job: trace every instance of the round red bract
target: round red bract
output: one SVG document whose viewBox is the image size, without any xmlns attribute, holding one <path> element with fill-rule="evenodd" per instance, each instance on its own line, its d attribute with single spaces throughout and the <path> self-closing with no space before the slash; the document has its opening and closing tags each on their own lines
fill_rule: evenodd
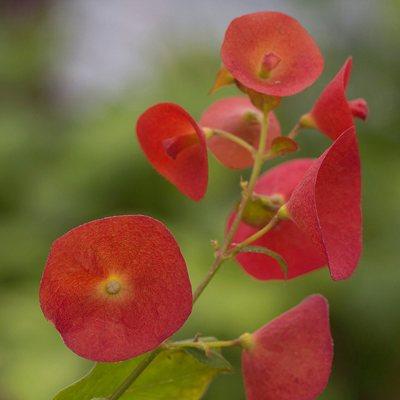
<svg viewBox="0 0 400 400">
<path fill-rule="evenodd" d="M 297 20 L 287 15 L 277 12 L 259 12 L 242 16 L 233 20 L 230 24 L 226 32 L 221 51 L 222 60 L 225 66 L 237 81 L 246 87 L 266 95 L 282 97 L 296 94 L 311 85 L 319 76 L 323 69 L 323 58 L 317 45 L 313 39 Z"/>
<path fill-rule="evenodd" d="M 173 236 L 162 223 L 150 217 L 137 215 L 112 217 L 93 221 L 73 229 L 55 241 L 50 252 L 40 286 L 40 301 L 43 312 L 47 319 L 53 322 L 68 347 L 82 357 L 93 360 L 110 362 L 125 360 L 154 349 L 181 327 L 191 313 L 192 305 L 192 292 L 185 262 Z"/>
</svg>

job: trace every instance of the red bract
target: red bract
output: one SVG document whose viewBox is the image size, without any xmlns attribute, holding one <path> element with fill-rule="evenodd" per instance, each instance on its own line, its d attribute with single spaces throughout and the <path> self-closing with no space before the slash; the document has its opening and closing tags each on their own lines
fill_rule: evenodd
<svg viewBox="0 0 400 400">
<path fill-rule="evenodd" d="M 226 131 L 239 137 L 247 142 L 255 148 L 258 148 L 261 125 L 262 114 L 250 101 L 247 97 L 233 97 L 214 102 L 204 113 L 200 121 L 200 126 Z M 241 169 L 246 168 L 252 165 L 254 160 L 249 151 L 229 140 L 214 134 L 208 141 L 208 146 L 218 160 L 227 167 L 235 169 Z M 267 150 L 269 149 L 273 139 L 280 135 L 280 125 L 274 113 L 271 112 L 269 118 L 269 129 L 267 143 Z"/>
<path fill-rule="evenodd" d="M 360 205 L 361 194 L 360 160 L 355 128 L 350 128 L 340 136 L 324 154 L 314 163 L 293 193 L 288 204 L 289 214 L 298 227 L 311 238 L 318 249 L 324 253 L 331 275 L 334 280 L 346 279 L 352 274 L 357 265 L 362 250 L 361 229 L 362 221 Z"/>
<path fill-rule="evenodd" d="M 252 244 L 268 248 L 280 254 L 285 260 L 288 265 L 288 271 L 287 278 L 293 278 L 325 265 L 326 263 L 324 255 L 313 243 L 297 226 L 292 220 L 282 221 L 268 233 Z M 303 178 L 306 172 L 315 161 L 311 159 L 300 159 L 286 162 L 270 170 L 259 179 L 255 187 L 255 194 L 271 196 L 281 196 L 284 203 L 288 201 L 293 191 Z M 258 279 L 264 280 L 275 279 L 285 279 L 285 275 L 275 260 L 262 254 L 256 253 L 242 253 L 237 256 L 238 261 L 247 273 Z M 254 227 L 242 221 L 232 241 L 239 243 L 259 230 L 262 226 Z M 230 216 L 230 222 L 234 217 L 235 213 Z"/>
<path fill-rule="evenodd" d="M 150 108 L 142 114 L 138 120 L 136 129 L 140 144 L 149 161 L 158 172 L 173 184 L 184 194 L 196 201 L 200 200 L 206 192 L 208 179 L 208 167 L 206 143 L 203 132 L 191 116 L 180 106 L 170 103 L 161 103 Z"/>
<path fill-rule="evenodd" d="M 98 220 L 82 225 L 70 231 L 55 241 L 52 247 L 41 282 L 40 293 L 40 301 L 43 312 L 47 319 L 53 322 L 68 347 L 80 356 L 97 361 L 113 362 L 131 358 L 155 348 L 181 327 L 191 313 L 192 303 L 192 293 L 185 262 L 176 241 L 166 227 L 160 222 L 150 217 L 137 215 L 112 217 Z"/>
<path fill-rule="evenodd" d="M 252 335 L 252 347 L 242 353 L 242 365 L 244 377 L 247 400 L 312 400 L 317 398 L 326 387 L 331 371 L 333 355 L 333 344 L 330 330 L 328 304 L 325 298 L 319 295 L 314 295 L 309 297 L 297 306 L 288 311 L 260 329 Z"/>
<path fill-rule="evenodd" d="M 323 58 L 317 45 L 310 35 L 296 20 L 289 16 L 278 12 L 260 12 L 242 16 L 233 20 L 230 24 L 226 32 L 221 51 L 222 60 L 225 66 L 237 81 L 246 87 L 261 93 L 272 96 L 287 96 L 295 94 L 310 86 L 321 74 L 323 67 Z"/>
<path fill-rule="evenodd" d="M 356 99 L 349 102 L 346 97 L 346 90 L 350 77 L 352 65 L 352 59 L 348 58 L 343 66 L 337 74 L 325 88 L 316 102 L 310 114 L 318 129 L 325 134 L 334 140 L 345 130 L 354 126 L 353 116 L 366 120 L 368 113 L 368 107 L 365 99 Z"/>
</svg>

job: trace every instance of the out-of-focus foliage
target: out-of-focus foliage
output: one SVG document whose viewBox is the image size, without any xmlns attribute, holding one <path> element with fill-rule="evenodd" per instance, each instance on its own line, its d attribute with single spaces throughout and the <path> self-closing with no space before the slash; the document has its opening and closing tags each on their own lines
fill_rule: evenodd
<svg viewBox="0 0 400 400">
<path fill-rule="evenodd" d="M 45 6 L 42 10 L 17 11 L 12 9 L 2 12 L 0 19 L 0 378 L 0 398 L 6 400 L 45 400 L 82 375 L 91 366 L 66 349 L 53 327 L 44 320 L 37 302 L 38 283 L 51 241 L 67 230 L 85 221 L 108 215 L 131 213 L 151 214 L 165 222 L 177 237 L 189 266 L 192 282 L 195 287 L 213 260 L 209 239 L 221 238 L 226 217 L 237 200 L 239 175 L 222 167 L 211 158 L 210 186 L 206 198 L 198 204 L 186 199 L 153 171 L 139 150 L 134 135 L 136 117 L 151 103 L 166 100 L 179 102 L 196 117 L 215 98 L 234 93 L 231 89 L 224 89 L 212 99 L 206 95 L 219 65 L 218 53 L 206 48 L 184 47 L 184 40 L 175 48 L 168 49 L 171 63 L 159 66 L 159 72 L 150 89 L 140 83 L 130 85 L 118 99 L 90 113 L 73 113 L 59 102 L 48 68 L 49 59 L 57 56 Z M 349 90 L 350 97 L 366 97 L 371 107 L 370 121 L 358 125 L 363 164 L 365 230 L 364 237 L 365 250 L 360 266 L 352 279 L 337 284 L 331 281 L 325 269 L 286 283 L 253 281 L 234 263 L 226 264 L 198 302 L 180 337 L 190 337 L 198 331 L 224 339 L 236 337 L 244 331 L 252 331 L 311 293 L 320 292 L 330 299 L 335 352 L 334 371 L 327 392 L 320 398 L 333 400 L 376 399 L 394 400 L 400 397 L 397 381 L 400 364 L 400 315 L 396 307 L 400 302 L 400 257 L 398 251 L 400 216 L 400 95 L 398 84 L 400 78 L 398 2 L 384 1 L 369 10 L 361 1 L 351 0 L 340 5 L 368 13 L 372 25 L 336 31 L 334 35 L 342 44 L 333 48 L 328 45 L 335 39 L 319 38 L 326 61 L 326 69 L 321 79 L 308 91 L 284 102 L 278 113 L 285 132 L 290 129 L 298 115 L 305 112 L 323 86 L 335 73 L 350 52 L 355 63 Z M 237 373 L 220 377 L 211 386 L 206 399 L 243 399 L 239 354 L 237 348 L 223 352 L 236 368 Z M 317 133 L 311 131 L 300 135 L 301 156 L 318 155 L 328 142 Z M 332 21 L 325 2 L 300 2 L 304 14 L 319 15 L 316 25 Z"/>
</svg>

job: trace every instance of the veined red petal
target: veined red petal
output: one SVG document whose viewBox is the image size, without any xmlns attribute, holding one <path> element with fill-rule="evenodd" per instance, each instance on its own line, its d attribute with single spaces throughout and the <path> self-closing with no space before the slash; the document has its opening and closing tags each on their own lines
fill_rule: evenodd
<svg viewBox="0 0 400 400">
<path fill-rule="evenodd" d="M 142 114 L 138 120 L 136 128 L 139 141 L 142 148 L 150 162 L 157 171 L 174 185 L 184 194 L 194 200 L 198 201 L 204 196 L 207 189 L 208 177 L 208 169 L 207 150 L 203 132 L 192 117 L 181 106 L 171 103 L 161 103 L 151 107 Z M 196 135 L 198 140 L 192 140 Z M 187 138 L 191 138 L 188 142 Z"/>
<path fill-rule="evenodd" d="M 192 292 L 185 262 L 173 236 L 161 222 L 146 216 L 134 215 L 111 217 L 93 221 L 73 229 L 55 241 L 49 255 L 40 286 L 40 304 L 46 318 L 53 322 L 68 347 L 77 354 L 90 360 L 111 362 L 125 360 L 154 349 L 181 327 L 191 313 L 192 305 Z"/>
<path fill-rule="evenodd" d="M 242 366 L 247 400 L 314 400 L 322 393 L 328 382 L 331 371 L 333 356 L 333 344 L 330 329 L 328 304 L 326 299 L 319 295 L 314 295 L 307 298 L 301 303 L 261 328 L 253 334 L 253 347 L 242 352 Z"/>
<path fill-rule="evenodd" d="M 259 12 L 251 14 L 244 15 L 233 20 L 226 31 L 221 51 L 222 62 L 236 80 L 246 87 L 266 95 L 282 97 L 296 94 L 314 83 L 321 73 L 323 68 L 323 58 L 317 45 L 313 39 L 297 20 L 280 12 Z M 270 69 L 269 73 L 265 73 L 266 66 Z"/>
</svg>

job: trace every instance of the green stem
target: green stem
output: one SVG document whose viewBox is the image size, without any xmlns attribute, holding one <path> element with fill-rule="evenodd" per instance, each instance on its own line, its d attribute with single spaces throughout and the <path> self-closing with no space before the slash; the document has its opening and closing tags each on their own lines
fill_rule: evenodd
<svg viewBox="0 0 400 400">
<path fill-rule="evenodd" d="M 169 349 L 184 348 L 189 347 L 202 349 L 206 349 L 227 347 L 240 346 L 241 344 L 240 339 L 232 339 L 234 340 L 218 341 L 207 342 L 199 341 L 181 341 L 169 343 L 165 344 L 165 348 Z"/>
<path fill-rule="evenodd" d="M 299 133 L 302 126 L 301 125 L 298 121 L 292 129 L 287 136 L 292 139 L 294 139 Z"/>
<path fill-rule="evenodd" d="M 237 136 L 229 132 L 220 129 L 216 129 L 204 127 L 203 130 L 207 139 L 211 138 L 214 135 L 216 135 L 226 139 L 242 147 L 252 154 L 254 157 L 256 153 L 256 149 L 250 144 L 244 140 Z"/>
<path fill-rule="evenodd" d="M 158 355 L 162 350 L 159 348 L 152 352 L 138 364 L 132 372 L 121 384 L 107 400 L 116 400 L 120 398 L 132 384 L 142 373 Z"/>
<path fill-rule="evenodd" d="M 241 242 L 235 245 L 235 246 L 229 254 L 234 255 L 235 255 L 242 249 L 248 246 L 253 243 L 257 240 L 259 239 L 276 226 L 280 219 L 279 218 L 278 214 L 276 214 L 270 221 L 270 222 L 261 229 Z"/>
<path fill-rule="evenodd" d="M 193 304 L 197 301 L 199 297 L 218 271 L 221 266 L 226 259 L 226 253 L 238 228 L 247 204 L 253 192 L 257 180 L 260 174 L 263 163 L 263 159 L 265 150 L 268 132 L 268 111 L 263 116 L 260 133 L 259 144 L 254 160 L 253 167 L 249 181 L 243 192 L 241 201 L 238 210 L 230 228 L 218 253 L 218 254 L 205 278 L 199 285 L 195 291 L 193 297 Z"/>
</svg>

